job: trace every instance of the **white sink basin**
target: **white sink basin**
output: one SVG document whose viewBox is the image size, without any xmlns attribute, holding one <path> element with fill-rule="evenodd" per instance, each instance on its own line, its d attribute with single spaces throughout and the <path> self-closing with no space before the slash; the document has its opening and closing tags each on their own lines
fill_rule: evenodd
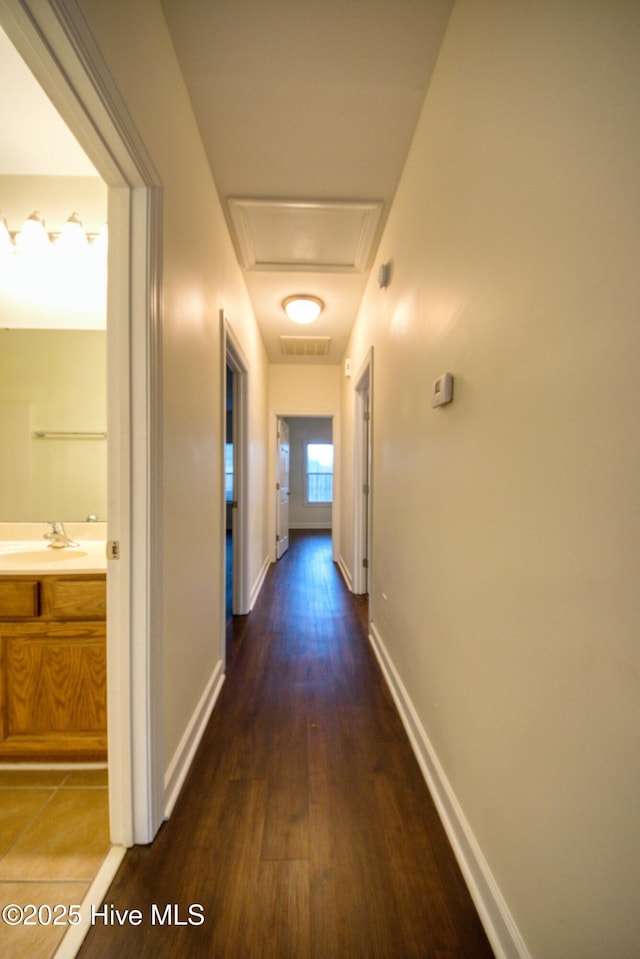
<svg viewBox="0 0 640 959">
<path fill-rule="evenodd" d="M 5 552 L 0 549 L 0 564 L 5 557 L 11 562 L 18 562 L 28 564 L 33 563 L 69 561 L 73 562 L 88 555 L 86 551 L 75 548 L 48 549 L 46 547 L 42 549 L 26 550 L 19 549 L 14 551 Z"/>
<path fill-rule="evenodd" d="M 14 542 L 0 541 L 0 574 L 16 574 L 70 572 L 104 572 L 106 567 L 105 543 L 100 541 L 80 543 L 79 547 L 50 548 L 32 541 Z"/>
</svg>

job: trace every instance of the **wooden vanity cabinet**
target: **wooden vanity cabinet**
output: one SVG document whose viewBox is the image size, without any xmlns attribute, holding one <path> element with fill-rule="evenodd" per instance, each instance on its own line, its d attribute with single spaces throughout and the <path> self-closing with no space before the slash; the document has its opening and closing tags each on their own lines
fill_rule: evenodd
<svg viewBox="0 0 640 959">
<path fill-rule="evenodd" d="M 0 760 L 61 761 L 104 761 L 107 755 L 106 714 L 106 574 L 101 574 L 0 576 Z"/>
</svg>

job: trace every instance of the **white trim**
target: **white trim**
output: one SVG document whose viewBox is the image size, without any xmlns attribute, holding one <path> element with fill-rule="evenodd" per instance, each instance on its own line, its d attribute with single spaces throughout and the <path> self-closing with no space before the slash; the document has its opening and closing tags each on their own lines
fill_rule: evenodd
<svg viewBox="0 0 640 959">
<path fill-rule="evenodd" d="M 396 705 L 415 754 L 488 937 L 497 959 L 531 959 L 528 950 L 487 863 L 441 764 L 375 624 L 370 622 L 370 641 Z"/>
<path fill-rule="evenodd" d="M 324 273 L 361 273 L 370 268 L 374 249 L 374 242 L 380 229 L 383 204 L 379 201 L 293 201 L 235 197 L 226 200 L 232 228 L 231 233 L 240 263 L 247 271 L 281 271 L 306 272 L 318 270 Z M 332 225 L 338 216 L 340 225 L 333 228 L 344 228 L 344 215 L 351 216 L 350 229 L 360 228 L 355 244 L 334 263 L 302 256 L 299 251 L 292 249 L 277 261 L 260 258 L 253 239 L 255 235 L 261 247 L 261 228 L 257 218 L 265 215 L 280 222 L 284 231 L 280 239 L 291 232 L 302 216 L 306 222 L 306 231 L 314 237 Z"/>
<path fill-rule="evenodd" d="M 125 848 L 121 846 L 112 846 L 93 879 L 81 904 L 81 921 L 76 925 L 70 925 L 54 954 L 54 959 L 75 959 L 78 952 L 91 927 L 91 907 L 99 907 L 103 901 L 123 859 L 126 852 Z"/>
<path fill-rule="evenodd" d="M 271 564 L 271 559 L 267 556 L 264 561 L 257 578 L 252 588 L 250 597 L 249 612 L 253 609 L 261 591 L 268 571 Z"/>
<path fill-rule="evenodd" d="M 353 592 L 353 583 L 349 569 L 347 564 L 344 559 L 341 553 L 336 562 L 347 586 L 350 591 Z"/>
<path fill-rule="evenodd" d="M 218 660 L 206 688 L 197 705 L 167 769 L 164 780 L 164 818 L 169 819 L 179 795 L 225 679 L 223 664 L 222 660 Z"/>
<path fill-rule="evenodd" d="M 163 820 L 163 780 L 164 758 L 163 733 L 162 584 L 162 461 L 161 370 L 161 273 L 160 252 L 162 221 L 161 207 L 162 195 L 159 189 L 140 188 L 132 190 L 131 215 L 132 243 L 131 268 L 131 365 L 132 377 L 131 400 L 131 581 L 131 638 L 130 644 L 132 709 L 131 739 L 133 782 L 134 842 L 145 843 L 151 842 Z M 117 691 L 109 700 L 109 713 L 117 708 L 120 701 Z"/>
</svg>

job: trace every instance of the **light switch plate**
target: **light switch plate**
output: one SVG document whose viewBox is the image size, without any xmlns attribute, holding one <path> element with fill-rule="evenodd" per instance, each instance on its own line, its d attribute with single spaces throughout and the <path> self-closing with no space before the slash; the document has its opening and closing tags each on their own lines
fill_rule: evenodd
<svg viewBox="0 0 640 959">
<path fill-rule="evenodd" d="M 432 393 L 432 407 L 435 408 L 450 403 L 453 398 L 453 377 L 451 373 L 444 373 L 433 382 Z"/>
</svg>

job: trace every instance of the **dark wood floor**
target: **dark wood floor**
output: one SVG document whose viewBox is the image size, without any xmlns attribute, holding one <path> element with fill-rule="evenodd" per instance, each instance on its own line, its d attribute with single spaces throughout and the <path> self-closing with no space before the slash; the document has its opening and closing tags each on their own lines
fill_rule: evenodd
<svg viewBox="0 0 640 959">
<path fill-rule="evenodd" d="M 119 910 L 139 908 L 144 916 L 141 926 L 94 925 L 78 955 L 83 959 L 308 959 L 489 959 L 493 956 L 441 826 L 400 721 L 366 637 L 366 604 L 349 594 L 332 560 L 328 533 L 292 534 L 289 551 L 270 571 L 257 606 L 249 616 L 235 620 L 229 673 L 176 809 L 151 846 L 129 850 L 105 900 Z M 178 920 L 188 922 L 190 904 L 201 904 L 205 922 L 200 925 L 153 925 L 153 903 L 164 908 L 167 903 L 179 904 Z"/>
</svg>

